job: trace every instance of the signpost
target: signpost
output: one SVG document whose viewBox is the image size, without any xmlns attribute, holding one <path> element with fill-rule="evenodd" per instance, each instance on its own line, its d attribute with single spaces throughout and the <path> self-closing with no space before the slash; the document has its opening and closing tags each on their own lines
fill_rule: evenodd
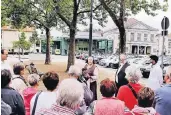
<svg viewBox="0 0 171 115">
<path fill-rule="evenodd" d="M 162 18 L 161 26 L 163 31 L 162 32 L 163 39 L 162 52 L 162 70 L 164 68 L 163 63 L 164 51 L 164 47 L 165 37 L 168 33 L 168 30 L 167 30 L 169 26 L 169 20 L 165 15 L 163 19 Z"/>
</svg>

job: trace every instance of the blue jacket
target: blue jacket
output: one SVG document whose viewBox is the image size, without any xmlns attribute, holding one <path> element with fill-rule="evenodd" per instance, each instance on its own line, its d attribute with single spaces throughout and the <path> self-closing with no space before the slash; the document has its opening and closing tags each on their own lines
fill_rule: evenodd
<svg viewBox="0 0 171 115">
<path fill-rule="evenodd" d="M 155 108 L 157 112 L 161 115 L 171 115 L 171 84 L 166 84 L 166 85 L 162 87 L 157 90 L 156 89 L 155 96 Z"/>
<path fill-rule="evenodd" d="M 1 91 L 1 97 L 4 102 L 9 105 L 10 105 L 10 106 L 12 109 L 12 114 L 9 115 L 25 115 L 24 101 L 23 100 L 21 96 L 17 91 L 12 88 L 8 87 L 4 87 L 6 88 L 2 88 Z"/>
</svg>

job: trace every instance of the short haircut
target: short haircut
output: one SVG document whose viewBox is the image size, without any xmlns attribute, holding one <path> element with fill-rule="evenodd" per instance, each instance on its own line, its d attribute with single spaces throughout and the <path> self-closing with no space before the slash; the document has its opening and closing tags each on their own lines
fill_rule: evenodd
<svg viewBox="0 0 171 115">
<path fill-rule="evenodd" d="M 60 84 L 57 91 L 57 104 L 62 106 L 66 106 L 67 107 L 74 110 L 78 107 L 83 100 L 84 95 L 84 91 L 83 87 L 81 83 L 75 79 L 70 78 L 68 79 L 64 79 Z"/>
<path fill-rule="evenodd" d="M 13 65 L 13 70 L 15 75 L 20 75 L 20 73 L 23 69 L 24 71 L 24 64 L 22 63 L 17 63 Z"/>
<path fill-rule="evenodd" d="M 105 78 L 102 82 L 101 80 L 100 87 L 100 91 L 103 97 L 111 97 L 116 93 L 117 89 L 116 85 L 113 80 L 112 82 L 108 77 L 106 80 Z"/>
<path fill-rule="evenodd" d="M 52 71 L 50 72 L 48 72 L 43 75 L 43 82 L 45 86 L 47 89 L 47 90 L 54 91 L 52 90 L 56 89 L 57 86 L 59 82 L 59 78 L 58 74 Z"/>
<path fill-rule="evenodd" d="M 151 55 L 150 58 L 151 59 L 155 61 L 157 64 L 158 60 L 158 56 L 154 55 Z"/>
<path fill-rule="evenodd" d="M 9 70 L 5 69 L 1 70 L 1 88 L 3 88 L 9 85 L 9 84 L 11 80 L 12 76 Z"/>
<path fill-rule="evenodd" d="M 1 54 L 4 54 L 4 51 L 7 49 L 1 49 Z"/>
<path fill-rule="evenodd" d="M 138 105 L 141 107 L 152 107 L 154 99 L 154 92 L 151 88 L 145 87 L 141 89 L 140 90 L 138 94 Z"/>
<path fill-rule="evenodd" d="M 31 87 L 32 86 L 36 86 L 34 85 L 38 84 L 40 76 L 36 74 L 30 74 L 27 79 L 28 79 L 28 81 Z"/>
<path fill-rule="evenodd" d="M 140 79 L 142 77 L 142 73 L 141 73 L 140 69 L 135 66 L 131 66 L 133 65 L 129 66 L 128 66 L 125 71 L 126 75 L 125 77 L 127 78 L 129 82 L 133 83 L 137 83 Z"/>
<path fill-rule="evenodd" d="M 69 72 L 68 70 L 69 75 L 73 76 L 77 76 L 77 77 L 81 76 L 82 72 L 80 68 L 78 66 L 74 65 L 72 65 L 71 67 L 70 65 Z"/>
</svg>

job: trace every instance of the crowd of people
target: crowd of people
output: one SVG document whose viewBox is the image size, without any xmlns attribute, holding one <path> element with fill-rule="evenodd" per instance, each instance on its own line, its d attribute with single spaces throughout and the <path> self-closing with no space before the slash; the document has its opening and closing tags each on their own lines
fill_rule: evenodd
<svg viewBox="0 0 171 115">
<path fill-rule="evenodd" d="M 6 61 L 8 54 L 7 50 L 3 49 L 1 51 L 1 109 L 2 115 L 171 115 L 171 72 L 171 67 L 169 67 L 163 80 L 162 70 L 158 64 L 157 66 L 158 58 L 156 55 L 150 56 L 151 60 L 152 66 L 149 79 L 147 80 L 147 84 L 143 85 L 139 83 L 142 76 L 140 69 L 134 66 L 128 64 L 126 60 L 126 56 L 123 54 L 120 55 L 120 60 L 121 64 L 117 71 L 114 79 L 110 79 L 106 77 L 104 80 L 100 81 L 100 91 L 102 98 L 97 98 L 98 85 L 99 75 L 99 71 L 98 67 L 94 63 L 93 57 L 89 57 L 85 66 L 81 68 L 76 65 L 70 66 L 68 73 L 68 78 L 60 81 L 57 73 L 53 71 L 46 72 L 41 78 L 38 74 L 31 74 L 25 77 L 25 67 L 23 63 L 15 63 L 12 69 Z M 39 91 L 38 89 L 41 80 L 47 90 Z M 163 85 L 163 81 L 166 83 Z"/>
</svg>

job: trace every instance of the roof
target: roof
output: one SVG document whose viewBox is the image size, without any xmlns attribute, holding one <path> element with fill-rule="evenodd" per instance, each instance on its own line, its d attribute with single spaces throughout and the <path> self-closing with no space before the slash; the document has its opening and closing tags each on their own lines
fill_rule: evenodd
<svg viewBox="0 0 171 115">
<path fill-rule="evenodd" d="M 138 24 L 140 24 L 146 27 L 147 28 L 149 29 L 147 30 L 154 31 L 158 31 L 158 29 L 152 27 L 146 24 L 141 21 L 136 20 L 138 19 L 132 18 L 130 18 L 124 23 L 125 29 L 133 29 L 134 26 Z M 116 25 L 112 28 L 114 29 L 111 29 L 104 32 L 108 32 L 118 29 Z"/>
<path fill-rule="evenodd" d="M 6 31 L 18 31 L 18 29 L 14 29 L 9 26 L 3 26 L 1 29 L 1 30 Z M 21 30 L 24 32 L 32 32 L 36 29 L 33 27 L 28 27 L 28 26 L 25 28 Z"/>
<path fill-rule="evenodd" d="M 78 39 L 89 39 L 89 32 L 86 32 L 82 31 L 84 32 L 80 31 L 78 33 L 77 31 L 75 38 Z M 98 31 L 100 32 L 98 32 L 93 32 L 92 35 L 92 39 L 99 39 L 97 40 L 102 39 L 103 40 L 104 39 L 108 39 L 103 36 L 103 32 Z M 65 34 L 64 33 L 63 37 L 67 37 L 68 39 L 69 36 Z"/>
</svg>

